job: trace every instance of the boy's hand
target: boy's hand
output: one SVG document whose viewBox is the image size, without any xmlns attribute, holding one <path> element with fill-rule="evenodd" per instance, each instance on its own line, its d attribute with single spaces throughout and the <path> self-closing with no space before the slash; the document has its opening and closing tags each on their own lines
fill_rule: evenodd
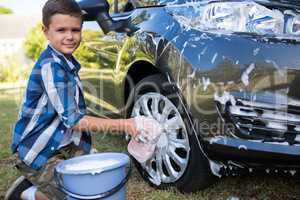
<svg viewBox="0 0 300 200">
<path fill-rule="evenodd" d="M 130 135 L 130 136 L 134 138 L 138 136 L 140 134 L 140 130 L 139 132 L 135 124 L 134 118 L 129 118 L 131 119 L 126 119 L 126 121 L 125 132 Z"/>
<path fill-rule="evenodd" d="M 163 131 L 163 129 L 159 122 L 152 118 L 143 116 L 137 116 L 137 117 L 130 119 L 128 119 L 133 121 L 133 125 L 131 133 L 127 133 L 134 137 L 135 139 L 136 137 L 144 142 L 153 141 L 160 136 Z"/>
</svg>

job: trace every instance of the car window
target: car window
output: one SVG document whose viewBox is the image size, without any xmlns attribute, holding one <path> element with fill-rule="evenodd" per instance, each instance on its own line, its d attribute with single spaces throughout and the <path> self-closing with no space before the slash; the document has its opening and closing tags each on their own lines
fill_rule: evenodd
<svg viewBox="0 0 300 200">
<path fill-rule="evenodd" d="M 129 12 L 135 9 L 136 8 L 141 7 L 145 7 L 158 5 L 160 1 L 158 0 L 112 0 L 110 4 L 111 4 L 111 8 L 110 12 L 115 12 L 115 3 L 117 3 L 118 12 L 120 13 L 125 12 Z"/>
<path fill-rule="evenodd" d="M 153 6 L 158 5 L 159 1 L 157 0 L 133 0 L 137 8 L 138 7 L 142 7 Z"/>
</svg>

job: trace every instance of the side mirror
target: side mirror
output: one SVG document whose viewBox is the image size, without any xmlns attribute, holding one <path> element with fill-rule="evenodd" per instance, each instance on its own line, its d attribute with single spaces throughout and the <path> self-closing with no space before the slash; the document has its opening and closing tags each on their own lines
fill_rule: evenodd
<svg viewBox="0 0 300 200">
<path fill-rule="evenodd" d="M 122 32 L 126 32 L 127 34 L 131 34 L 138 29 L 134 27 L 130 24 L 129 24 L 128 20 L 119 20 L 117 21 L 113 20 L 109 14 L 109 5 L 107 1 L 108 0 L 78 0 L 77 2 L 79 5 L 83 12 L 83 19 L 86 21 L 97 21 L 101 28 L 105 34 L 111 31 Z"/>
</svg>

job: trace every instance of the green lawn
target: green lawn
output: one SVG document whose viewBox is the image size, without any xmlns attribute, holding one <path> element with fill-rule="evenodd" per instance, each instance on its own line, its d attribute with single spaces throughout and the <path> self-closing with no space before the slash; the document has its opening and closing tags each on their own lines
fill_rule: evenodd
<svg viewBox="0 0 300 200">
<path fill-rule="evenodd" d="M 253 175 L 238 177 L 229 177 L 221 179 L 219 182 L 207 189 L 193 194 L 181 194 L 174 190 L 164 191 L 157 190 L 147 185 L 141 178 L 135 169 L 127 186 L 128 198 L 130 200 L 138 200 L 143 199 L 147 200 L 156 199 L 162 200 L 165 199 L 180 200 L 184 199 L 188 200 L 197 199 L 209 199 L 213 200 L 230 199 L 229 197 L 238 197 L 239 199 L 260 200 L 293 200 L 300 199 L 300 179 L 295 177 L 288 177 L 265 175 Z M 13 167 L 10 160 L 10 139 L 12 128 L 17 116 L 20 98 L 22 94 L 21 91 L 15 90 L 13 91 L 0 91 L 0 123 L 1 127 L 0 132 L 0 150 L 0 200 L 3 199 L 6 190 L 12 182 L 19 174 Z M 117 151 L 119 152 L 126 151 L 126 143 L 123 136 L 113 135 L 100 135 L 94 136 L 94 141 L 95 145 L 99 151 Z"/>
</svg>

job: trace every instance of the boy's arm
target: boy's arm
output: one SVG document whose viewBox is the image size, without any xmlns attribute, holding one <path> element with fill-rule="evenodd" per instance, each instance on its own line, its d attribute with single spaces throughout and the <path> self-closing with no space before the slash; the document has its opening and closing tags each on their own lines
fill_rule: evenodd
<svg viewBox="0 0 300 200">
<path fill-rule="evenodd" d="M 135 125 L 134 119 L 133 118 L 127 119 L 107 119 L 96 117 L 85 115 L 72 129 L 77 131 L 81 131 L 102 132 L 106 133 L 119 132 L 125 132 L 134 137 L 138 135 L 139 133 Z"/>
</svg>

